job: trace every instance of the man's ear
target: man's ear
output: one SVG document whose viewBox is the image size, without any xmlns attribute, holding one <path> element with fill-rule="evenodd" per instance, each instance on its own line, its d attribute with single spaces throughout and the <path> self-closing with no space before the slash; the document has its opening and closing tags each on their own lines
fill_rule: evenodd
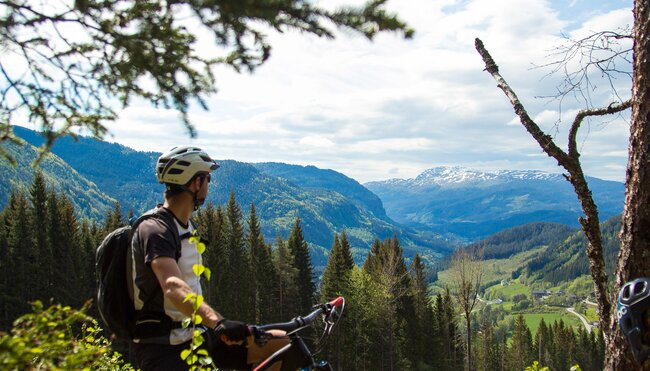
<svg viewBox="0 0 650 371">
<path fill-rule="evenodd" d="M 196 190 L 200 189 L 200 177 L 196 176 L 197 177 L 192 178 L 189 183 L 187 187 L 192 191 L 198 191 Z"/>
</svg>

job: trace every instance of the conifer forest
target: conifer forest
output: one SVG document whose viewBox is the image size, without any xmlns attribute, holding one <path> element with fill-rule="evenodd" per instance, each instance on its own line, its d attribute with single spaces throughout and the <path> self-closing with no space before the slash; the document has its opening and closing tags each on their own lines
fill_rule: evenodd
<svg viewBox="0 0 650 371">
<path fill-rule="evenodd" d="M 460 370 L 466 366 L 465 322 L 451 288 L 434 295 L 429 294 L 428 286 L 431 273 L 417 254 L 408 265 L 397 237 L 375 241 L 361 266 L 355 265 L 346 232 L 336 233 L 326 267 L 320 277 L 316 277 L 299 217 L 287 239 L 278 236 L 274 242 L 264 240 L 254 205 L 250 204 L 246 214 L 232 194 L 226 205 L 207 205 L 195 214 L 194 220 L 207 246 L 203 263 L 213 271 L 210 281 L 203 281 L 205 300 L 226 317 L 257 324 L 286 321 L 297 315 L 310 313 L 312 305 L 342 295 L 347 299 L 344 316 L 320 357 L 326 358 L 339 370 Z M 14 319 L 31 310 L 30 302 L 40 299 L 46 306 L 57 303 L 78 308 L 95 296 L 95 249 L 109 232 L 125 224 L 132 215 L 123 215 L 119 204 L 100 222 L 78 218 L 67 196 L 49 189 L 41 175 L 37 172 L 30 188 L 24 192 L 12 191 L 8 205 L 0 214 L 0 332 L 10 332 Z M 521 314 L 510 327 L 496 326 L 496 314 L 483 310 L 472 321 L 472 362 L 477 370 L 522 370 L 537 361 L 553 370 L 567 370 L 577 364 L 584 370 L 600 370 L 603 362 L 604 344 L 599 332 L 570 327 L 562 322 L 546 323 L 542 320 L 535 328 L 529 328 Z M 112 346 L 129 360 L 128 345 L 116 341 Z M 89 314 L 97 316 L 91 305 Z"/>
</svg>

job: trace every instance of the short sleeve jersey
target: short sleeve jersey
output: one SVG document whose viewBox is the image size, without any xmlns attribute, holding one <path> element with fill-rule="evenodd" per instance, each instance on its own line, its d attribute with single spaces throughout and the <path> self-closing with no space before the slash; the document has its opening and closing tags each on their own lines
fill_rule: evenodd
<svg viewBox="0 0 650 371">
<path fill-rule="evenodd" d="M 189 238 L 195 230 L 191 223 L 184 225 L 174 218 L 175 230 L 170 230 L 163 221 L 157 218 L 151 218 L 142 222 L 137 228 L 134 234 L 132 244 L 132 282 L 134 302 L 136 313 L 136 332 L 134 341 L 145 343 L 180 344 L 191 339 L 191 329 L 183 329 L 176 325 L 169 329 L 165 324 L 181 322 L 187 317 L 165 298 L 156 276 L 151 268 L 151 264 L 156 258 L 167 257 L 176 260 L 181 272 L 182 278 L 195 293 L 202 294 L 200 278 L 195 275 L 192 268 L 194 264 L 200 263 L 201 257 L 195 245 L 190 244 Z M 180 235 L 181 244 L 180 250 L 176 244 L 177 239 L 173 233 Z M 160 328 L 167 328 L 164 332 L 159 331 Z"/>
</svg>

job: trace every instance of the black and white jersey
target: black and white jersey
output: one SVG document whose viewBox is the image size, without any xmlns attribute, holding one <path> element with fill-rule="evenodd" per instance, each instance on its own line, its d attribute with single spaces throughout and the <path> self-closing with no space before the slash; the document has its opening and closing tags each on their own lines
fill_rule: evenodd
<svg viewBox="0 0 650 371">
<path fill-rule="evenodd" d="M 187 317 L 166 299 L 158 281 L 150 265 L 153 260 L 162 257 L 168 257 L 176 260 L 180 269 L 183 280 L 189 285 L 193 292 L 202 295 L 200 280 L 194 273 L 192 268 L 194 264 L 200 264 L 201 255 L 194 244 L 190 244 L 189 238 L 195 230 L 191 223 L 185 227 L 174 217 L 174 228 L 170 228 L 161 218 L 151 218 L 144 221 L 138 226 L 133 236 L 132 245 L 132 278 L 133 296 L 136 313 L 135 332 L 134 342 L 159 343 L 177 345 L 192 339 L 192 330 L 188 328 L 184 329 L 179 324 Z M 177 243 L 179 236 L 183 237 L 180 241 L 180 250 Z"/>
</svg>

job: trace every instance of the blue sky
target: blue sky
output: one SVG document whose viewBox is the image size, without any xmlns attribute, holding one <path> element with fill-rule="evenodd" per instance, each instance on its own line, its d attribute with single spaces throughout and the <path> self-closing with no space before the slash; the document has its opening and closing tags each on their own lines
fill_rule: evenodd
<svg viewBox="0 0 650 371">
<path fill-rule="evenodd" d="M 632 24 L 631 0 L 587 1 L 495 0 L 389 0 L 388 9 L 395 11 L 417 31 L 413 40 L 405 40 L 394 34 L 379 35 L 373 43 L 350 32 L 340 32 L 336 40 L 325 40 L 290 32 L 281 35 L 269 32 L 273 50 L 270 60 L 253 74 L 238 74 L 224 68 L 217 71 L 218 93 L 208 100 L 209 110 L 193 109 L 190 116 L 198 130 L 199 138 L 189 139 L 175 112 L 156 109 L 139 102 L 120 112 L 120 120 L 109 125 L 110 135 L 106 139 L 140 150 L 164 151 L 177 144 L 203 145 L 214 158 L 253 162 L 275 161 L 335 169 L 361 182 L 398 177 L 413 178 L 427 168 L 444 165 L 458 165 L 483 170 L 510 169 L 535 169 L 556 172 L 562 171 L 553 160 L 546 156 L 518 122 L 508 101 L 487 72 L 474 48 L 474 37 L 481 38 L 499 66 L 503 76 L 517 93 L 533 118 L 566 149 L 567 126 L 583 103 L 572 98 L 564 99 L 561 108 L 557 100 L 535 97 L 552 95 L 562 78 L 559 74 L 548 76 L 549 68 L 532 68 L 552 61 L 549 56 L 564 42 L 562 35 L 577 37 L 597 31 L 627 26 Z M 630 111 L 621 116 L 589 121 L 579 134 L 583 165 L 589 176 L 624 181 Z M 606 106 L 614 99 L 607 84 L 594 75 L 597 88 L 592 94 L 593 106 Z M 630 80 L 621 78 L 615 82 L 623 98 L 629 97 Z M 323 1 L 331 7 L 355 1 Z M 208 54 L 212 51 L 210 43 L 202 47 Z"/>
</svg>

